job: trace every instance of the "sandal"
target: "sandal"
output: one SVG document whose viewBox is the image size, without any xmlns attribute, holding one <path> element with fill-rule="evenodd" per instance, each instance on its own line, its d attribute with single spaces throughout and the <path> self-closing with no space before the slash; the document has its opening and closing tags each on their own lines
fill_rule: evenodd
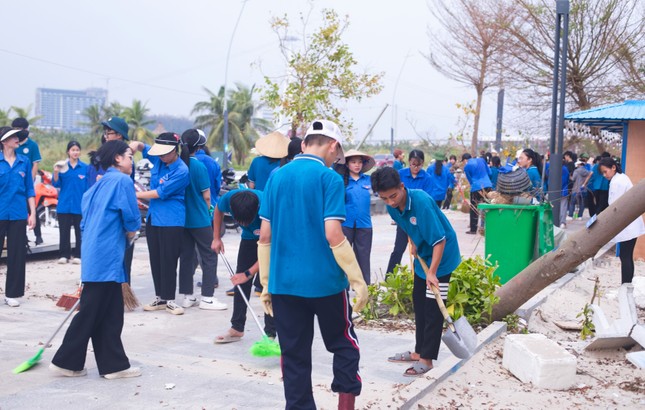
<svg viewBox="0 0 645 410">
<path fill-rule="evenodd" d="M 227 333 L 228 334 L 221 335 L 216 337 L 214 341 L 215 344 L 223 344 L 235 342 L 242 340 L 242 336 L 234 336 Z"/>
<path fill-rule="evenodd" d="M 391 362 L 396 363 L 415 362 L 416 360 L 412 358 L 412 352 L 408 351 L 400 353 L 396 353 L 394 356 L 388 357 L 387 361 Z"/>
<path fill-rule="evenodd" d="M 432 366 L 428 366 L 419 361 L 417 361 L 409 368 L 404 372 L 403 376 L 410 377 L 419 377 L 423 375 L 429 371 L 434 367 Z"/>
</svg>

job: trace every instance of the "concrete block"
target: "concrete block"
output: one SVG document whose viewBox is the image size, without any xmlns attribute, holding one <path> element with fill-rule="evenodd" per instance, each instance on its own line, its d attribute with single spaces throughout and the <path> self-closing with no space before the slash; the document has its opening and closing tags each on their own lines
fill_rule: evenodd
<svg viewBox="0 0 645 410">
<path fill-rule="evenodd" d="M 632 279 L 632 284 L 634 288 L 634 295 L 635 305 L 641 309 L 645 309 L 645 277 L 637 276 Z"/>
<path fill-rule="evenodd" d="M 531 383 L 537 387 L 558 390 L 565 390 L 574 385 L 575 381 L 577 360 L 575 356 L 569 353 L 563 348 L 543 335 L 539 334 L 532 334 L 524 335 L 519 334 L 515 335 L 508 335 L 505 340 L 503 356 L 503 366 L 524 383 Z"/>
</svg>

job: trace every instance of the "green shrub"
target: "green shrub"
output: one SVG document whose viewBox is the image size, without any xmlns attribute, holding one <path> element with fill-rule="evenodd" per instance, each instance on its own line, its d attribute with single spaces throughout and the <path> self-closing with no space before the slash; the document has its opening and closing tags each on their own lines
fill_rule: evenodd
<svg viewBox="0 0 645 410">
<path fill-rule="evenodd" d="M 365 320 L 371 320 L 378 319 L 384 316 L 396 317 L 403 316 L 409 316 L 413 313 L 412 296 L 412 292 L 414 280 L 411 272 L 407 265 L 397 265 L 392 273 L 387 275 L 385 281 L 373 284 L 368 286 L 368 301 L 365 307 L 361 313 Z"/>
<path fill-rule="evenodd" d="M 492 313 L 492 308 L 499 300 L 494 293 L 500 285 L 500 278 L 494 275 L 497 265 L 493 266 L 487 259 L 477 256 L 473 258 L 464 259 L 458 267 L 452 274 L 449 288 L 447 309 L 453 311 L 452 315 L 455 320 L 462 316 L 466 317 L 470 324 L 484 324 L 488 323 Z"/>
</svg>

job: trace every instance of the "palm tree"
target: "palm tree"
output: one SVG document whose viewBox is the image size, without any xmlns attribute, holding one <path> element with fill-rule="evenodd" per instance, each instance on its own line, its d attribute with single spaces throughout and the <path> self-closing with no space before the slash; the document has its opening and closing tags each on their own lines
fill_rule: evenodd
<svg viewBox="0 0 645 410">
<path fill-rule="evenodd" d="M 126 107 L 123 111 L 123 115 L 130 128 L 130 132 L 129 133 L 132 140 L 142 140 L 148 142 L 152 142 L 154 136 L 152 132 L 145 127 L 155 122 L 146 118 L 150 110 L 145 106 L 147 105 L 138 100 L 134 99 L 131 107 Z"/>
<path fill-rule="evenodd" d="M 85 122 L 80 122 L 79 125 L 89 127 L 91 134 L 99 138 L 103 131 L 103 127 L 101 123 L 103 120 L 104 116 L 102 108 L 98 105 L 93 105 L 84 109 L 82 114 L 89 120 Z"/>
<path fill-rule="evenodd" d="M 254 86 L 250 88 L 236 82 L 236 90 L 230 90 L 227 103 L 229 114 L 229 140 L 235 153 L 235 159 L 238 164 L 243 162 L 255 141 L 259 136 L 258 131 L 265 133 L 269 132 L 273 127 L 270 121 L 253 117 L 258 106 L 253 101 Z M 195 126 L 209 131 L 209 146 L 221 149 L 223 142 L 223 106 L 224 88 L 221 86 L 217 95 L 205 87 L 204 89 L 209 96 L 209 100 L 196 103 L 190 114 L 202 113 L 195 118 Z"/>
<path fill-rule="evenodd" d="M 0 126 L 9 126 L 10 124 L 9 115 L 10 109 L 8 110 L 4 110 L 0 109 Z"/>
<path fill-rule="evenodd" d="M 42 116 L 29 117 L 32 109 L 32 104 L 31 104 L 25 108 L 23 108 L 15 106 L 11 106 L 10 110 L 6 111 L 8 113 L 12 111 L 15 113 L 15 117 L 21 117 L 27 119 L 30 125 L 35 125 L 36 122 L 42 118 Z"/>
<path fill-rule="evenodd" d="M 112 102 L 108 105 L 102 108 L 103 112 L 103 116 L 106 118 L 115 117 L 113 116 L 119 117 L 123 117 L 124 108 L 120 103 L 116 102 Z"/>
</svg>

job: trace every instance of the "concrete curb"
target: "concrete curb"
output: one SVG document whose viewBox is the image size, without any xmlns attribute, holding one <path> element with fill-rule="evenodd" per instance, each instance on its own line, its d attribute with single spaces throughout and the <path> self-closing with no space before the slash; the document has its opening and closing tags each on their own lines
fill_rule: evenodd
<svg viewBox="0 0 645 410">
<path fill-rule="evenodd" d="M 457 371 L 475 355 L 467 359 L 459 359 L 451 355 L 448 359 L 441 361 L 437 367 L 432 370 L 432 378 L 429 377 L 419 378 L 415 380 L 400 391 L 398 397 L 405 402 L 398 408 L 402 410 L 409 409 L 416 409 L 416 403 L 441 383 Z M 484 346 L 497 338 L 506 331 L 506 323 L 499 321 L 491 324 L 481 331 L 478 335 L 478 342 L 475 353 L 479 352 Z"/>
</svg>

